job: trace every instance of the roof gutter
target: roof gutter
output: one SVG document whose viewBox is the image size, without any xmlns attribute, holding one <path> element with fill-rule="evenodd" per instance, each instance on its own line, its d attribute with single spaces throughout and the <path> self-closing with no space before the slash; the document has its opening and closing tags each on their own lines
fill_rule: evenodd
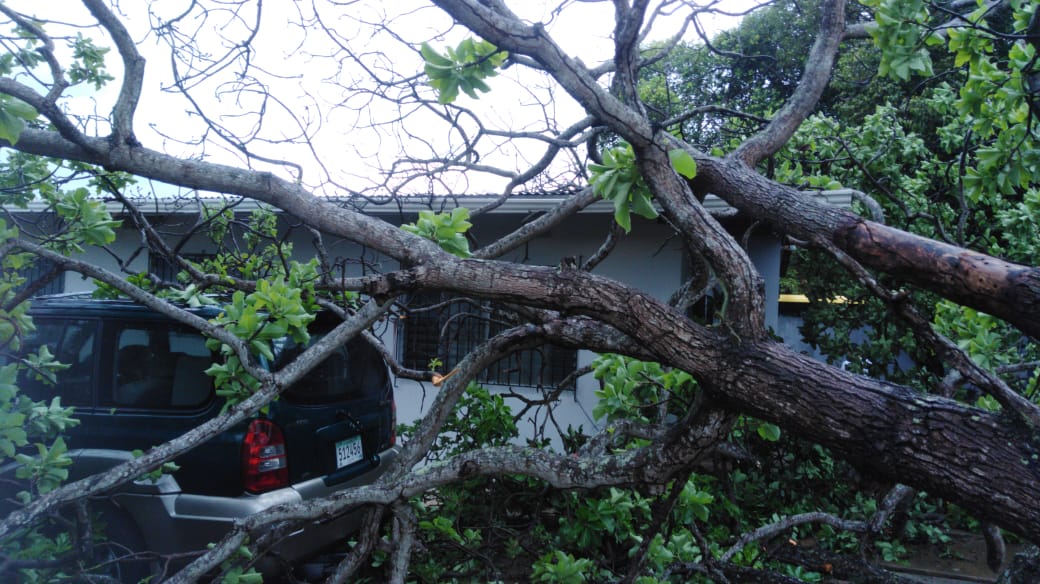
<svg viewBox="0 0 1040 584">
<path fill-rule="evenodd" d="M 435 196 L 408 196 L 389 199 L 383 204 L 376 200 L 353 197 L 329 197 L 327 201 L 351 207 L 371 216 L 392 215 L 414 215 L 423 210 L 447 210 L 461 206 L 476 209 L 498 200 L 498 195 L 439 195 Z M 146 215 L 197 214 L 201 206 L 220 206 L 231 205 L 236 212 L 247 213 L 265 206 L 255 200 L 219 195 L 186 197 L 156 196 L 131 197 L 131 201 Z M 518 194 L 511 196 L 491 212 L 495 214 L 517 214 L 524 215 L 550 211 L 566 200 L 567 196 Z M 814 197 L 821 203 L 838 208 L 850 208 L 854 191 L 847 189 L 813 192 Z M 732 208 L 717 196 L 708 194 L 703 203 L 707 210 L 714 213 L 724 213 Z M 614 212 L 612 202 L 601 200 L 586 207 L 581 213 L 592 214 L 608 214 Z M 25 209 L 17 208 L 7 210 L 16 213 L 40 213 L 48 211 L 48 205 L 42 201 L 31 201 Z M 110 199 L 105 201 L 106 208 L 113 215 L 120 215 L 125 211 L 123 203 Z"/>
</svg>

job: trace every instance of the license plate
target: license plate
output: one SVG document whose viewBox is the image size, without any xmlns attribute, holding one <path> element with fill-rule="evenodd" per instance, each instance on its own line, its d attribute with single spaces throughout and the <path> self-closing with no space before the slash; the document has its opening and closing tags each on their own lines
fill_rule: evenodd
<svg viewBox="0 0 1040 584">
<path fill-rule="evenodd" d="M 336 458 L 336 469 L 342 468 L 364 459 L 361 436 L 358 435 L 336 442 L 335 446 Z"/>
</svg>

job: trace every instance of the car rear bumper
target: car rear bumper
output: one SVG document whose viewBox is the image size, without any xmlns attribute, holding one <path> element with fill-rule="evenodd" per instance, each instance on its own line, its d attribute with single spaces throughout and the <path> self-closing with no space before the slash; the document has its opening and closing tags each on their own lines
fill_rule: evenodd
<svg viewBox="0 0 1040 584">
<path fill-rule="evenodd" d="M 159 492 L 147 493 L 134 489 L 115 495 L 113 501 L 130 515 L 144 536 L 148 549 L 163 555 L 205 551 L 207 543 L 219 541 L 231 528 L 235 521 L 283 504 L 297 503 L 317 499 L 354 486 L 370 484 L 383 474 L 397 456 L 397 450 L 389 449 L 380 454 L 376 465 L 352 478 L 329 486 L 323 478 L 312 479 L 286 488 L 259 495 L 247 495 L 236 497 L 221 497 L 194 495 L 180 492 L 170 492 L 170 488 L 157 488 Z M 294 562 L 343 541 L 359 527 L 361 514 L 349 510 L 341 515 L 310 523 L 288 534 L 273 546 L 270 551 L 275 557 L 287 562 Z"/>
</svg>

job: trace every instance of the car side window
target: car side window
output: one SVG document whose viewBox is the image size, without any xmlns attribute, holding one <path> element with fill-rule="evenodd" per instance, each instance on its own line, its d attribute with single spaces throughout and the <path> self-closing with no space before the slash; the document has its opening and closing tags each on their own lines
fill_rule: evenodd
<svg viewBox="0 0 1040 584">
<path fill-rule="evenodd" d="M 201 333 L 161 323 L 145 324 L 134 322 L 117 323 L 115 325 L 112 361 L 113 381 L 111 391 L 102 397 L 105 403 L 112 406 L 149 409 L 196 408 L 208 402 L 213 392 L 212 378 L 204 373 L 213 360 Z"/>
<path fill-rule="evenodd" d="M 67 367 L 56 373 L 56 384 L 49 383 L 40 376 L 27 371 L 21 382 L 21 390 L 35 400 L 49 401 L 55 397 L 60 397 L 64 406 L 93 406 L 91 386 L 94 378 L 94 357 L 98 326 L 95 320 L 51 320 L 36 318 L 36 330 L 24 338 L 21 355 L 36 353 L 45 345 L 58 361 Z"/>
</svg>

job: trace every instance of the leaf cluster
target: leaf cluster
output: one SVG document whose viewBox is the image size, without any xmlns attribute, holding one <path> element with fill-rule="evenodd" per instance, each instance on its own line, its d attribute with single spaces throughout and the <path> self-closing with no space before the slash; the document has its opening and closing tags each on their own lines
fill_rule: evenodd
<svg viewBox="0 0 1040 584">
<path fill-rule="evenodd" d="M 314 319 L 315 304 L 303 296 L 300 286 L 279 277 L 275 281 L 258 280 L 256 290 L 248 295 L 238 290 L 222 308 L 222 312 L 211 321 L 246 342 L 252 354 L 269 363 L 274 361 L 274 342 L 288 338 L 301 345 L 306 345 L 310 338 L 307 327 Z M 212 338 L 207 341 L 207 348 L 223 356 L 224 362 L 211 365 L 205 372 L 214 378 L 217 395 L 226 399 L 224 410 L 252 395 L 259 388 L 259 382 L 247 372 L 240 359 L 231 346 Z"/>
<path fill-rule="evenodd" d="M 12 145 L 16 144 L 27 123 L 35 120 L 39 115 L 34 107 L 14 97 L 6 95 L 0 95 L 0 139 L 7 141 Z"/>
<path fill-rule="evenodd" d="M 14 463 L 15 471 L 2 478 L 8 496 L 0 503 L 6 510 L 12 505 L 24 505 L 61 485 L 67 478 L 72 459 L 61 433 L 77 423 L 70 408 L 62 406 L 60 397 L 54 397 L 48 401 L 32 399 L 20 390 L 26 379 L 33 379 L 45 385 L 55 385 L 57 373 L 67 367 L 57 361 L 48 347 L 42 345 L 33 350 L 27 349 L 32 344 L 26 342 L 37 329 L 28 313 L 29 301 L 13 302 L 24 280 L 16 271 L 32 260 L 25 254 L 10 253 L 0 258 L 0 468 Z M 0 539 L 0 553 L 7 558 L 30 560 L 50 560 L 71 552 L 71 540 L 65 532 L 45 532 L 41 524 Z M 20 572 L 19 577 L 30 579 L 49 577 L 56 570 L 29 568 Z M 0 219 L 0 245 L 20 235 L 17 229 L 8 229 L 5 222 Z"/>
<path fill-rule="evenodd" d="M 401 225 L 401 229 L 405 231 L 433 241 L 446 251 L 459 257 L 466 258 L 470 256 L 469 243 L 464 234 L 472 227 L 469 210 L 464 207 L 458 207 L 448 212 L 435 212 L 427 210 L 420 211 L 417 221 Z"/>
<path fill-rule="evenodd" d="M 635 154 L 630 144 L 623 142 L 621 145 L 604 150 L 601 157 L 602 163 L 588 163 L 589 182 L 594 192 L 602 198 L 613 203 L 615 220 L 628 234 L 631 230 L 631 212 L 647 219 L 656 219 L 659 215 L 652 202 L 653 196 L 638 167 Z M 674 149 L 668 152 L 673 170 L 688 179 L 695 178 L 697 171 L 696 162 L 689 153 L 682 149 Z"/>
<path fill-rule="evenodd" d="M 882 51 L 883 56 L 878 69 L 878 74 L 905 81 L 915 74 L 929 76 L 933 74 L 931 57 L 924 44 L 937 45 L 943 42 L 937 33 L 928 32 L 927 25 L 931 17 L 928 3 L 923 0 L 867 0 L 862 3 L 873 10 L 877 25 L 870 26 L 868 30 L 875 43 Z"/>
<path fill-rule="evenodd" d="M 429 79 L 430 85 L 437 91 L 439 104 L 448 104 L 454 102 L 458 97 L 460 90 L 472 99 L 479 99 L 478 92 L 489 92 L 490 88 L 484 80 L 497 75 L 497 69 L 501 67 L 508 57 L 508 53 L 497 49 L 494 45 L 486 41 L 466 38 L 453 48 L 448 46 L 445 53 L 440 53 L 427 43 L 421 45 L 420 53 L 425 62 L 424 70 Z"/>
</svg>

